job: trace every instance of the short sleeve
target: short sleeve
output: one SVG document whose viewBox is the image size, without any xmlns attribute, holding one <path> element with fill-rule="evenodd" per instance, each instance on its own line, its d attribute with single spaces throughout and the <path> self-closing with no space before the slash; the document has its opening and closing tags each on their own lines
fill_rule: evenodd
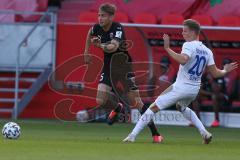
<svg viewBox="0 0 240 160">
<path fill-rule="evenodd" d="M 115 32 L 114 37 L 114 39 L 120 42 L 121 41 L 124 39 L 124 30 L 121 24 L 117 24 L 114 31 Z"/>
<path fill-rule="evenodd" d="M 214 65 L 215 63 L 213 56 L 213 55 L 212 51 L 208 50 L 211 51 L 209 53 L 209 57 L 208 61 L 207 66 Z"/>
<path fill-rule="evenodd" d="M 181 54 L 185 54 L 189 56 L 190 58 L 192 54 L 191 43 L 187 42 L 185 42 L 182 47 L 182 49 Z"/>
</svg>

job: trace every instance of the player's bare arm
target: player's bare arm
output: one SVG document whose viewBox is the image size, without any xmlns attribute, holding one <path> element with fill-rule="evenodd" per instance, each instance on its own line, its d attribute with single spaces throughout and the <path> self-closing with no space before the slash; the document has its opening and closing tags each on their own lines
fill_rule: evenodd
<svg viewBox="0 0 240 160">
<path fill-rule="evenodd" d="M 86 40 L 84 54 L 84 60 L 86 64 L 89 64 L 91 60 L 90 58 L 89 51 L 90 46 L 91 42 L 91 29 L 89 29 Z"/>
<path fill-rule="evenodd" d="M 186 62 L 190 59 L 189 58 L 186 54 L 179 54 L 173 51 L 170 47 L 170 37 L 166 34 L 163 35 L 164 44 L 164 48 L 171 57 L 179 63 L 183 65 L 187 63 Z"/>
<path fill-rule="evenodd" d="M 100 38 L 96 37 L 92 37 L 91 39 L 91 43 L 96 47 L 100 48 L 101 42 Z"/>
<path fill-rule="evenodd" d="M 114 52 L 118 49 L 119 45 L 119 42 L 116 40 L 111 40 L 111 42 L 109 43 L 101 43 L 100 39 L 98 37 L 94 37 L 92 38 L 91 39 L 91 43 L 96 47 L 103 49 L 104 52 L 106 53 L 110 53 Z"/>
<path fill-rule="evenodd" d="M 119 47 L 119 42 L 118 41 L 113 39 L 113 41 L 112 39 L 110 43 L 103 43 L 100 45 L 100 49 L 101 48 L 105 51 L 103 52 L 110 53 L 115 52 Z"/>
<path fill-rule="evenodd" d="M 224 69 L 222 70 L 216 67 L 216 65 L 211 65 L 207 67 L 209 68 L 207 68 L 210 73 L 211 73 L 214 78 L 217 78 L 225 76 L 226 74 L 237 68 L 238 68 L 238 66 L 237 62 L 232 62 L 234 63 L 231 63 L 224 65 Z"/>
</svg>

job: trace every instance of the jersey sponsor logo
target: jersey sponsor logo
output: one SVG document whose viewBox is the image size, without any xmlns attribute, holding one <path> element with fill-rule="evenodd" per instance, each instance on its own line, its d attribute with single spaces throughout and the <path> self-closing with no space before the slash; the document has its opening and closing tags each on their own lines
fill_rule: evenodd
<svg viewBox="0 0 240 160">
<path fill-rule="evenodd" d="M 120 38 L 122 37 L 122 31 L 117 31 L 115 37 Z"/>
<path fill-rule="evenodd" d="M 111 32 L 110 35 L 110 39 L 113 39 L 114 34 Z"/>
</svg>

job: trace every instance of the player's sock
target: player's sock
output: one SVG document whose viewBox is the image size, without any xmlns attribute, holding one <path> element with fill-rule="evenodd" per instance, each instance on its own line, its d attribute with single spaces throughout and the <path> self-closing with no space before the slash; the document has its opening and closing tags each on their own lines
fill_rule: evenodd
<svg viewBox="0 0 240 160">
<path fill-rule="evenodd" d="M 148 125 L 148 123 L 152 120 L 154 113 L 151 109 L 147 109 L 145 113 L 141 116 L 135 127 L 131 133 L 133 135 L 136 137 L 141 131 L 144 127 Z"/>
<path fill-rule="evenodd" d="M 193 123 L 196 127 L 197 129 L 198 127 L 199 132 L 202 133 L 206 131 L 206 130 L 202 123 L 199 119 L 195 113 L 196 112 L 194 112 L 188 107 L 187 107 L 181 111 L 184 117 Z"/>
<path fill-rule="evenodd" d="M 215 112 L 215 120 L 218 121 L 219 121 L 219 113 L 217 112 Z"/>
<path fill-rule="evenodd" d="M 118 113 L 123 109 L 123 105 L 120 103 L 119 102 L 117 106 L 114 110 L 114 112 Z"/>
<path fill-rule="evenodd" d="M 149 129 L 151 130 L 152 136 L 159 136 L 160 135 L 159 132 L 158 132 L 156 127 L 153 121 L 154 120 L 151 120 L 148 125 Z M 144 105 L 141 110 L 140 112 L 142 116 L 143 115 L 149 107 L 148 105 L 144 104 Z"/>
</svg>

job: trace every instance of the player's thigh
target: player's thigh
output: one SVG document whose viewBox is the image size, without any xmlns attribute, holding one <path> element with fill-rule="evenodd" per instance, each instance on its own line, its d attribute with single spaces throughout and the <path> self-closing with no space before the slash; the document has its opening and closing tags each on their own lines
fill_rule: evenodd
<svg viewBox="0 0 240 160">
<path fill-rule="evenodd" d="M 143 103 L 140 96 L 139 91 L 138 89 L 134 90 L 130 90 L 127 94 L 128 99 L 130 104 L 128 104 L 132 107 L 130 108 L 141 108 L 143 105 Z"/>
<path fill-rule="evenodd" d="M 198 95 L 198 93 L 193 93 L 185 95 L 176 103 L 176 108 L 180 111 L 182 111 L 187 107 L 195 100 Z"/>
<path fill-rule="evenodd" d="M 155 101 L 154 104 L 161 110 L 169 107 L 175 104 L 181 97 L 181 96 L 176 90 L 172 84 L 171 86 L 170 86 L 163 92 L 158 97 Z"/>
<path fill-rule="evenodd" d="M 96 98 L 97 104 L 101 105 L 105 103 L 107 100 L 110 93 L 111 95 L 111 89 L 113 89 L 109 86 L 103 83 L 99 83 L 98 85 L 97 96 Z"/>
</svg>

